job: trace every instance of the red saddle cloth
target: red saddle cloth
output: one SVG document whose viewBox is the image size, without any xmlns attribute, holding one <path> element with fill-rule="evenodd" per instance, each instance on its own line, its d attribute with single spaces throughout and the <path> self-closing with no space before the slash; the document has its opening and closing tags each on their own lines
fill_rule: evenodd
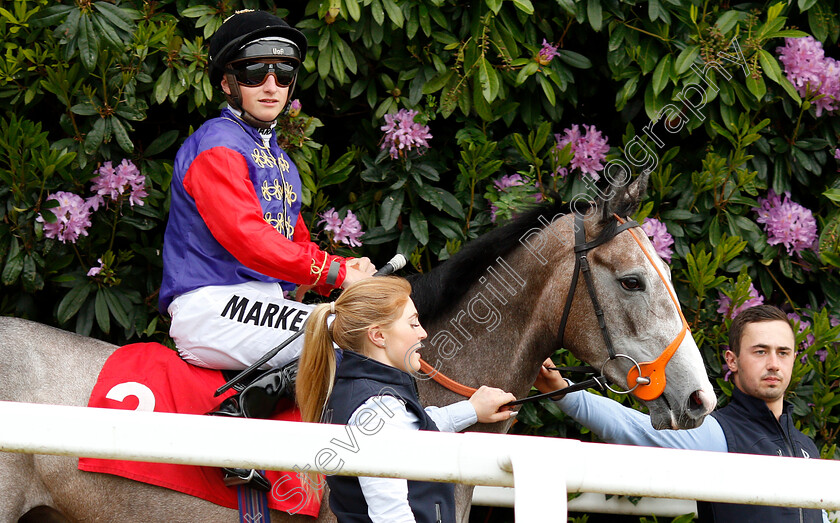
<svg viewBox="0 0 840 523">
<path fill-rule="evenodd" d="M 221 401 L 236 393 L 232 390 L 215 399 L 212 394 L 226 382 L 220 371 L 201 368 L 186 363 L 173 350 L 156 343 L 139 343 L 121 347 L 109 357 L 100 373 L 89 402 L 89 407 L 141 410 L 202 415 L 216 408 Z M 220 468 L 131 461 L 79 458 L 79 470 L 111 474 L 189 494 L 232 509 L 238 509 L 237 489 L 225 486 Z M 320 498 L 315 496 L 306 497 L 300 480 L 294 472 L 267 471 L 266 476 L 273 486 L 268 498 L 270 508 L 296 514 L 317 516 L 320 506 Z M 274 420 L 300 421 L 300 412 L 290 401 L 289 408 L 275 412 Z"/>
</svg>

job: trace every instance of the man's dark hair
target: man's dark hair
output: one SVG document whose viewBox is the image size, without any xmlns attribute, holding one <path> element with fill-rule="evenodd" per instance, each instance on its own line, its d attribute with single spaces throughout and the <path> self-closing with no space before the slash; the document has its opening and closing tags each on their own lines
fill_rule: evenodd
<svg viewBox="0 0 840 523">
<path fill-rule="evenodd" d="M 790 325 L 787 315 L 777 307 L 770 305 L 759 305 L 747 309 L 743 311 L 732 321 L 729 332 L 729 341 L 730 349 L 736 356 L 740 356 L 740 344 L 744 329 L 748 324 L 772 321 L 782 321 Z"/>
</svg>

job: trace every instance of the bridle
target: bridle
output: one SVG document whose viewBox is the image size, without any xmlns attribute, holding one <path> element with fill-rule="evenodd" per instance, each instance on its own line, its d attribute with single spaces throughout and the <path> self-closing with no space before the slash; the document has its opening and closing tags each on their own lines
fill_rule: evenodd
<svg viewBox="0 0 840 523">
<path fill-rule="evenodd" d="M 664 391 L 666 383 L 665 368 L 689 331 L 689 327 L 683 315 L 673 291 L 658 266 L 632 229 L 640 226 L 637 222 L 614 216 L 618 224 L 612 234 L 587 242 L 584 219 L 581 214 L 574 213 L 575 247 L 574 245 L 575 261 L 573 273 L 558 331 L 558 346 L 562 347 L 569 314 L 580 274 L 583 275 L 605 345 L 609 356 L 598 369 L 590 367 L 555 367 L 561 371 L 585 371 L 599 374 L 597 376 L 560 390 L 532 396 L 511 402 L 510 406 L 535 401 L 547 397 L 556 397 L 571 392 L 596 386 L 600 388 L 606 387 L 619 394 L 633 394 L 642 400 L 649 401 L 660 397 Z M 616 352 L 612 342 L 594 283 L 590 265 L 587 255 L 592 249 L 610 241 L 625 230 L 629 232 L 655 270 L 668 291 L 682 322 L 681 330 L 657 358 L 649 362 L 638 362 L 631 356 Z M 608 364 L 622 358 L 629 360 L 633 365 L 627 375 L 627 390 L 614 389 L 608 384 L 604 372 Z M 446 388 L 463 396 L 470 397 L 477 389 L 463 385 L 447 377 L 421 359 L 420 361 L 421 371 Z"/>
</svg>

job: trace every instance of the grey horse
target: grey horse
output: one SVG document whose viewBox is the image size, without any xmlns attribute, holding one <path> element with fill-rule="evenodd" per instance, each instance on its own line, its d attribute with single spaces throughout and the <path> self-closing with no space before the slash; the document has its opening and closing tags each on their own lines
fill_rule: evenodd
<svg viewBox="0 0 840 523">
<path fill-rule="evenodd" d="M 428 335 L 422 354 L 429 364 L 458 382 L 474 387 L 486 384 L 526 397 L 544 359 L 564 347 L 580 359 L 601 368 L 611 381 L 622 386 L 633 363 L 623 357 L 608 362 L 607 349 L 583 278 L 577 282 L 564 333 L 557 332 L 572 278 L 574 225 L 573 216 L 556 205 L 544 205 L 465 246 L 463 250 L 431 272 L 413 279 L 413 295 Z M 238 512 L 184 494 L 114 476 L 78 471 L 76 457 L 0 453 L 0 523 L 23 521 L 92 521 L 156 522 L 235 521 Z M 645 235 L 636 228 L 643 241 L 637 245 L 626 230 L 588 253 L 594 282 L 615 351 L 638 362 L 655 360 L 680 332 L 683 323 L 675 302 L 667 266 L 653 253 L 651 262 L 642 251 L 655 252 Z M 22 319 L 0 317 L 0 400 L 85 406 L 101 366 L 117 347 Z M 689 428 L 697 426 L 713 408 L 716 400 L 698 349 L 689 332 L 665 367 L 667 383 L 661 396 L 646 402 L 655 428 Z M 609 201 L 596 201 L 585 210 L 587 241 L 614 230 L 614 215 L 627 216 L 636 210 L 646 181 L 642 176 Z M 463 399 L 429 379 L 418 379 L 421 398 L 426 405 L 444 405 Z M 468 522 L 472 487 L 458 487 L 458 521 Z M 470 428 L 490 432 L 507 432 L 510 422 Z M 271 522 L 312 520 L 272 511 Z M 324 502 L 318 522 L 333 518 Z"/>
</svg>

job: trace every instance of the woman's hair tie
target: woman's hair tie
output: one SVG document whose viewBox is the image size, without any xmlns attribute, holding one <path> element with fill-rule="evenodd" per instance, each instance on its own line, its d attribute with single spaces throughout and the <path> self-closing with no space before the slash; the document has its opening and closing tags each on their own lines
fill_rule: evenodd
<svg viewBox="0 0 840 523">
<path fill-rule="evenodd" d="M 333 301 L 334 302 L 330 302 L 330 313 L 334 315 L 336 313 L 335 302 Z"/>
</svg>

